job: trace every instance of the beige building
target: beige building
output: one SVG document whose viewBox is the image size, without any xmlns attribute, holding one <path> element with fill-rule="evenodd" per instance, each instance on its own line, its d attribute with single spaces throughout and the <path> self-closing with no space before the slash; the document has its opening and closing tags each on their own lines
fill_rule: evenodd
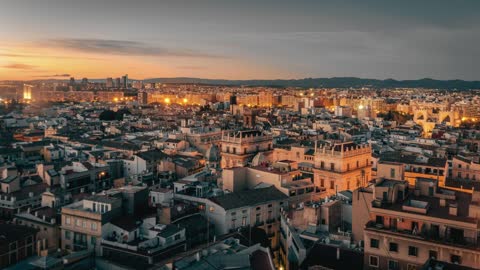
<svg viewBox="0 0 480 270">
<path fill-rule="evenodd" d="M 100 245 L 102 234 L 102 226 L 115 217 L 121 215 L 122 207 L 122 201 L 120 198 L 95 195 L 85 199 L 62 207 L 61 214 L 61 229 L 62 249 L 71 251 L 90 250 L 94 251 L 100 256 Z"/>
<path fill-rule="evenodd" d="M 437 260 L 477 269 L 480 264 L 479 220 L 480 212 L 480 193 L 476 192 L 472 195 L 467 193 L 451 191 L 439 187 L 437 180 L 427 179 L 417 179 L 413 190 L 409 188 L 409 183 L 405 181 L 379 179 L 370 187 L 370 191 L 365 190 L 353 195 L 353 215 L 352 220 L 363 220 L 367 222 L 364 227 L 354 223 L 354 227 L 364 228 L 363 238 L 364 242 L 365 269 L 405 269 L 409 270 L 420 269 L 428 259 L 433 258 Z"/>
<path fill-rule="evenodd" d="M 468 154 L 464 154 L 453 157 L 452 162 L 452 178 L 459 179 L 466 179 L 474 181 L 480 181 L 480 163 L 478 154 L 474 154 L 466 155 Z"/>
<path fill-rule="evenodd" d="M 416 180 L 418 178 L 425 178 L 437 180 L 439 184 L 439 186 L 444 187 L 446 178 L 448 173 L 448 164 L 446 158 L 427 157 L 416 155 L 406 154 L 399 152 L 389 152 L 381 155 L 377 167 L 377 177 L 384 178 L 402 180 L 407 180 L 411 186 L 415 186 Z"/>
<path fill-rule="evenodd" d="M 316 187 L 311 178 L 305 177 L 299 169 L 297 162 L 293 161 L 284 160 L 270 165 L 261 165 L 250 167 L 227 168 L 222 171 L 222 177 L 219 184 L 223 190 L 227 190 L 231 192 L 236 192 L 261 186 L 274 186 L 283 193 L 288 196 L 289 205 L 296 206 L 303 202 L 322 199 L 326 194 L 323 189 Z"/>
<path fill-rule="evenodd" d="M 325 188 L 329 194 L 333 194 L 339 191 L 346 190 L 353 190 L 359 187 L 366 185 L 371 178 L 371 146 L 362 144 L 361 145 L 350 142 L 342 142 L 344 143 L 324 144 L 316 148 L 314 154 L 314 166 L 313 170 L 314 176 L 314 182 L 317 187 Z"/>
<path fill-rule="evenodd" d="M 246 130 L 248 131 L 224 132 L 222 133 L 221 146 L 221 153 L 222 157 L 221 164 L 221 168 L 243 167 L 252 161 L 253 157 L 259 153 L 262 153 L 267 159 L 273 151 L 273 145 L 272 136 L 268 135 L 256 130 Z"/>
<path fill-rule="evenodd" d="M 37 252 L 45 250 L 52 251 L 56 251 L 60 246 L 60 227 L 57 222 L 56 215 L 56 211 L 49 207 L 43 207 L 30 211 L 28 211 L 16 214 L 14 217 L 14 223 L 38 229 L 37 238 Z"/>
</svg>

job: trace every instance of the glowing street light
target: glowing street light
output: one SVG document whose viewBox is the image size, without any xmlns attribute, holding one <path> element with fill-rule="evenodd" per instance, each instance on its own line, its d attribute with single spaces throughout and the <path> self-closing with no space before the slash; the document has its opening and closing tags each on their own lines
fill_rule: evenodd
<svg viewBox="0 0 480 270">
<path fill-rule="evenodd" d="M 165 98 L 164 101 L 166 104 L 170 104 L 171 101 L 170 98 Z"/>
</svg>

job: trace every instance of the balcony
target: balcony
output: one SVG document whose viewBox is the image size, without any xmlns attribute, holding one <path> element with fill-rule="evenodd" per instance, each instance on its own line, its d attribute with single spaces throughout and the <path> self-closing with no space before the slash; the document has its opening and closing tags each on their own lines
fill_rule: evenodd
<svg viewBox="0 0 480 270">
<path fill-rule="evenodd" d="M 267 219 L 266 223 L 269 224 L 271 224 L 275 222 L 277 220 L 274 218 L 271 218 Z"/>
<path fill-rule="evenodd" d="M 438 231 L 431 229 L 419 229 L 415 231 L 413 230 L 398 230 L 397 228 L 393 228 L 377 223 L 374 221 L 369 221 L 365 226 L 366 231 L 374 231 L 374 232 L 387 234 L 391 236 L 407 237 L 413 239 L 426 241 L 434 243 L 457 247 L 461 248 L 465 248 L 477 250 L 480 250 L 480 243 L 478 243 L 477 239 L 468 237 L 454 237 L 450 234 L 451 235 L 443 234 L 439 234 Z M 452 231 L 455 228 L 451 228 Z"/>
<path fill-rule="evenodd" d="M 256 227 L 263 226 L 265 223 L 266 222 L 260 221 L 256 221 L 254 225 Z"/>
</svg>

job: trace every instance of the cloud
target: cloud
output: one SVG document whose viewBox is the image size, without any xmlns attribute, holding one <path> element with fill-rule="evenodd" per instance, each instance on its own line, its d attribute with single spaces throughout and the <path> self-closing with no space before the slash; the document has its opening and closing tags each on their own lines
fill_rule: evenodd
<svg viewBox="0 0 480 270">
<path fill-rule="evenodd" d="M 13 64 L 4 65 L 3 68 L 12 69 L 30 70 L 32 70 L 36 68 L 35 66 L 26 64 L 18 63 L 11 63 Z"/>
<path fill-rule="evenodd" d="M 71 77 L 71 75 L 69 74 L 55 74 L 53 75 L 45 75 L 35 76 L 38 77 Z"/>
<path fill-rule="evenodd" d="M 177 48 L 170 48 L 160 47 L 150 44 L 142 42 L 122 40 L 98 39 L 52 39 L 42 42 L 42 45 L 69 49 L 82 52 L 93 53 L 120 55 L 149 56 L 162 56 L 185 57 L 212 58 L 224 58 L 221 56 L 199 52 L 194 50 Z"/>
<path fill-rule="evenodd" d="M 205 69 L 205 67 L 199 66 L 177 66 L 177 68 L 181 69 L 196 70 L 200 70 Z"/>
<path fill-rule="evenodd" d="M 85 57 L 65 56 L 57 55 L 39 54 L 19 53 L 0 53 L 0 57 L 22 58 L 48 58 L 67 59 L 73 59 L 92 60 L 105 60 L 101 58 Z"/>
</svg>

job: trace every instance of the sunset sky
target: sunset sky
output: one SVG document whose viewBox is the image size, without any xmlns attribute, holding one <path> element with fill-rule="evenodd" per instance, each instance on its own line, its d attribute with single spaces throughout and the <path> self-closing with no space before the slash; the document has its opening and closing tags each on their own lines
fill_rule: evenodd
<svg viewBox="0 0 480 270">
<path fill-rule="evenodd" d="M 0 80 L 13 79 L 64 78 L 69 76 L 94 78 L 117 77 L 128 72 L 130 78 L 173 77 L 177 76 L 234 79 L 258 79 L 351 76 L 374 78 L 416 79 L 425 78 L 479 80 L 480 40 L 480 1 L 449 0 L 421 1 L 355 0 L 347 1 L 337 0 L 333 1 L 231 0 L 206 1 L 160 0 L 1 0 L 0 5 Z"/>
</svg>

